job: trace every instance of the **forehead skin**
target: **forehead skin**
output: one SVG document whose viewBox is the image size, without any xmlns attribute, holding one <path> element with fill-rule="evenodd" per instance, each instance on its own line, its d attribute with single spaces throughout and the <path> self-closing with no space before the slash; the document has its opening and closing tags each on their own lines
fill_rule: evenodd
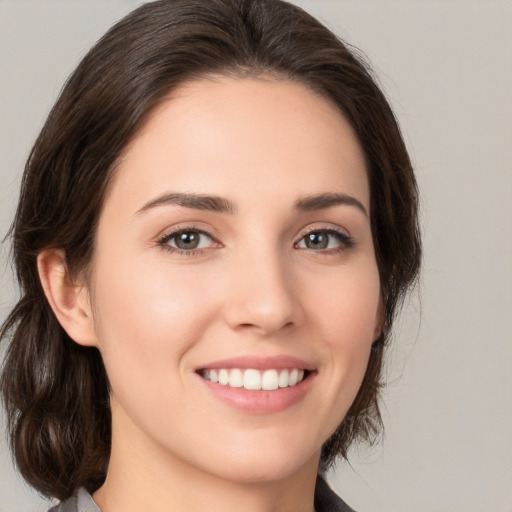
<svg viewBox="0 0 512 512">
<path fill-rule="evenodd" d="M 282 184 L 288 179 L 296 180 L 296 174 L 300 176 L 299 194 L 306 196 L 331 189 L 333 176 L 340 182 L 340 192 L 356 195 L 369 213 L 370 199 L 364 155 L 354 132 L 338 108 L 328 100 L 308 89 L 301 83 L 267 77 L 236 79 L 220 76 L 206 78 L 186 83 L 173 92 L 149 117 L 140 131 L 126 149 L 117 166 L 118 171 L 109 187 L 110 194 L 116 182 L 130 182 L 129 174 L 142 170 L 152 166 L 151 173 L 156 172 L 155 165 L 172 178 L 173 189 L 192 190 L 200 173 L 204 192 L 222 192 L 217 185 L 222 182 L 222 176 L 227 173 L 241 191 L 247 190 L 249 199 L 256 197 L 254 186 L 266 194 L 272 194 L 275 183 L 275 191 L 282 194 Z M 137 187 L 130 186 L 131 191 L 147 198 L 163 192 L 156 181 L 140 179 Z M 322 167 L 327 180 L 324 187 L 314 171 Z M 257 165 L 258 169 L 248 181 L 246 171 Z M 161 155 L 158 162 L 152 157 L 157 151 Z M 234 136 L 233 129 L 235 125 L 241 126 Z M 272 110 L 272 119 L 268 117 L 269 104 Z M 208 170 L 204 168 L 205 159 L 209 164 Z M 251 105 L 245 103 L 250 96 Z M 335 176 L 325 174 L 326 169 Z M 243 108 L 237 108 L 243 102 Z"/>
</svg>

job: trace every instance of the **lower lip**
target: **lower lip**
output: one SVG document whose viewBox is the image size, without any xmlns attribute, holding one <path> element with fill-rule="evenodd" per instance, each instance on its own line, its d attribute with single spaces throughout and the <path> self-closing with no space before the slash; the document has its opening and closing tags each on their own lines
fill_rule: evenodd
<svg viewBox="0 0 512 512">
<path fill-rule="evenodd" d="M 245 413 L 262 414 L 267 414 L 276 413 L 287 409 L 300 402 L 305 396 L 309 390 L 316 374 L 312 372 L 303 380 L 294 386 L 269 391 L 259 390 L 247 390 L 243 387 L 237 388 L 210 382 L 200 376 L 198 376 L 210 392 L 221 401 Z"/>
</svg>

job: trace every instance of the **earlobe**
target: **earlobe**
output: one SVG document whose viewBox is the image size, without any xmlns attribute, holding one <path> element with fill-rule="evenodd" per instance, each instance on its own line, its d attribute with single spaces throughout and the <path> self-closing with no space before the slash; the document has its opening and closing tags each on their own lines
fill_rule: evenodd
<svg viewBox="0 0 512 512">
<path fill-rule="evenodd" d="M 86 346 L 98 346 L 98 340 L 95 330 L 89 293 L 85 285 L 74 282 L 69 274 L 66 263 L 64 251 L 52 249 L 43 251 L 38 255 L 37 264 L 40 281 L 46 297 L 58 321 L 71 338 L 79 344 Z"/>
</svg>

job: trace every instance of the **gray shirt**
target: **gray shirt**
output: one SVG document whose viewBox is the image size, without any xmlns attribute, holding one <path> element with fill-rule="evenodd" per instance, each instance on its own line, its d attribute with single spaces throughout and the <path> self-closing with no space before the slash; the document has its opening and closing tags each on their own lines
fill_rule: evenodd
<svg viewBox="0 0 512 512">
<path fill-rule="evenodd" d="M 323 478 L 319 476 L 317 480 L 315 492 L 315 512 L 355 512 L 333 492 Z M 51 508 L 48 512 L 102 512 L 91 496 L 85 489 L 80 488 L 77 493 L 67 500 L 56 506 Z"/>
</svg>

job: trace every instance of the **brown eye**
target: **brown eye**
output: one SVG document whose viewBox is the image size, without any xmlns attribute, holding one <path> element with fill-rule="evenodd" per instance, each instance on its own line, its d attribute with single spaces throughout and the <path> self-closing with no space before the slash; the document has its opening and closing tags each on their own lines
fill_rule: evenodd
<svg viewBox="0 0 512 512">
<path fill-rule="evenodd" d="M 200 240 L 200 234 L 196 232 L 185 232 L 177 234 L 173 237 L 176 247 L 180 249 L 187 250 L 195 249 L 199 246 Z"/>
<path fill-rule="evenodd" d="M 329 241 L 329 234 L 322 232 L 314 232 L 310 233 L 304 237 L 305 246 L 310 249 L 324 249 L 328 247 Z"/>
<path fill-rule="evenodd" d="M 184 230 L 167 235 L 159 241 L 159 244 L 166 247 L 171 250 L 187 251 L 191 252 L 207 248 L 213 245 L 214 243 L 213 239 L 207 234 L 203 232 L 195 230 Z"/>
<path fill-rule="evenodd" d="M 296 247 L 300 249 L 307 249 L 317 251 L 334 252 L 332 251 L 347 249 L 354 246 L 354 241 L 348 234 L 332 229 L 312 231 L 306 234 L 296 243 Z"/>
</svg>

